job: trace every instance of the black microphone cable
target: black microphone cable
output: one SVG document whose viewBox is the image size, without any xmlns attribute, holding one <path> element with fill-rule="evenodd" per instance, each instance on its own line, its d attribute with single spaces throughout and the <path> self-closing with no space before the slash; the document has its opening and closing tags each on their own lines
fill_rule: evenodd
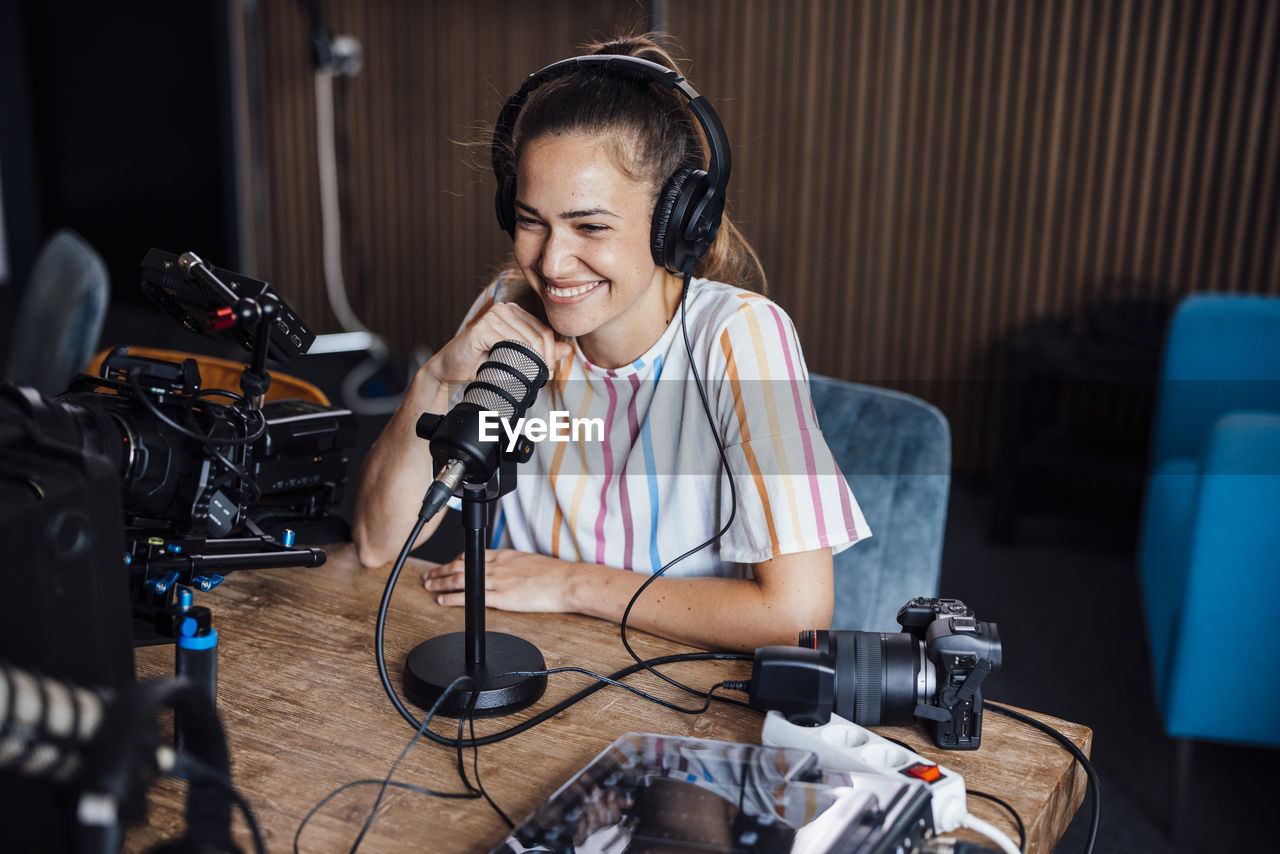
<svg viewBox="0 0 1280 854">
<path fill-rule="evenodd" d="M 409 554 L 426 520 L 420 511 L 419 518 L 406 540 L 389 575 L 380 604 L 375 627 L 375 654 L 380 679 L 385 692 L 395 709 L 416 730 L 422 729 L 422 735 L 442 746 L 454 747 L 461 744 L 467 747 L 476 747 L 496 743 L 519 734 L 557 715 L 612 682 L 596 681 L 540 713 L 520 723 L 498 732 L 464 741 L 443 736 L 425 727 L 404 704 L 392 684 L 386 664 L 385 647 L 385 625 L 391 597 Z M 609 675 L 608 679 L 617 682 L 639 671 L 681 661 L 750 661 L 754 657 L 744 653 L 722 652 L 679 653 L 636 662 Z M 681 685 L 699 696 L 704 694 Z"/>
<path fill-rule="evenodd" d="M 371 823 L 381 799 L 387 788 L 392 786 L 430 796 L 453 799 L 474 799 L 482 796 L 510 829 L 515 825 L 485 791 L 479 777 L 478 748 L 510 738 L 554 717 L 607 685 L 616 686 L 670 709 L 688 714 L 701 714 L 708 710 L 715 691 L 728 686 L 725 682 L 718 683 L 703 694 L 704 702 L 701 708 L 685 708 L 635 688 L 620 681 L 644 668 L 656 673 L 655 667 L 682 661 L 720 660 L 751 660 L 751 656 L 741 653 L 716 652 L 675 654 L 641 661 L 606 676 L 578 667 L 564 667 L 512 675 L 550 675 L 555 673 L 576 672 L 591 676 L 596 681 L 535 716 L 499 732 L 478 737 L 475 732 L 474 715 L 467 715 L 459 719 L 458 736 L 452 739 L 432 731 L 428 726 L 445 698 L 462 682 L 472 682 L 469 677 L 458 677 L 437 699 L 422 721 L 417 720 L 399 697 L 390 679 L 385 657 L 385 626 L 390 600 L 409 553 L 427 519 L 425 505 L 414 527 L 404 544 L 389 576 L 376 618 L 375 649 L 380 679 L 386 694 L 398 712 L 415 730 L 414 736 L 384 779 L 351 781 L 337 788 L 314 806 L 301 822 L 294 835 L 294 850 L 297 854 L 301 832 L 310 819 L 330 800 L 341 792 L 358 785 L 382 784 L 379 795 L 355 844 L 359 844 Z M 423 736 L 436 743 L 456 749 L 458 757 L 458 771 L 465 788 L 464 792 L 447 793 L 393 781 L 394 772 L 411 747 Z M 473 751 L 473 770 L 477 785 L 473 788 L 466 777 L 461 751 L 469 746 Z M 463 738 L 463 722 L 470 722 L 470 739 Z"/>
<path fill-rule="evenodd" d="M 457 739 L 453 743 L 457 749 L 458 763 L 457 771 L 465 790 L 461 792 L 442 792 L 393 780 L 394 773 L 412 748 L 422 736 L 432 734 L 428 727 L 446 696 L 460 686 L 474 688 L 474 680 L 462 675 L 449 685 L 433 705 L 400 755 L 393 764 L 386 777 L 381 780 L 367 779 L 348 782 L 337 788 L 315 805 L 299 825 L 294 837 L 294 851 L 298 853 L 298 842 L 302 830 L 312 817 L 330 800 L 341 792 L 358 785 L 380 785 L 380 789 L 363 826 L 350 850 L 350 854 L 354 854 L 372 824 L 387 789 L 393 786 L 429 796 L 450 799 L 475 799 L 483 797 L 508 828 L 514 828 L 514 823 L 489 795 L 481 783 L 478 764 L 478 749 L 480 742 L 475 735 L 475 719 L 470 706 L 467 715 L 459 719 Z M 703 705 L 699 708 L 686 708 L 642 691 L 619 680 L 579 667 L 568 666 L 538 671 L 512 671 L 501 675 L 544 676 L 562 673 L 580 673 L 591 677 L 601 683 L 615 686 L 669 709 L 687 714 L 702 714 L 709 708 L 715 691 L 727 687 L 724 682 L 714 685 L 706 692 Z M 462 752 L 465 746 L 472 747 L 472 760 L 475 785 L 472 786 L 466 775 Z M 463 742 L 463 724 L 469 724 L 471 733 L 470 742 Z M 472 706 L 478 695 L 472 695 Z"/>
<path fill-rule="evenodd" d="M 993 712 L 1018 721 L 1039 730 L 1060 743 L 1080 765 L 1086 774 L 1086 788 L 1092 793 L 1088 836 L 1085 847 L 1086 854 L 1092 854 L 1096 841 L 1100 818 L 1100 790 L 1096 772 L 1088 758 L 1069 738 L 1051 726 L 1013 709 L 984 699 L 983 707 Z"/>
<path fill-rule="evenodd" d="M 705 700 L 700 708 L 684 707 L 644 691 L 610 676 L 603 675 L 582 667 L 574 666 L 564 666 L 539 671 L 509 671 L 501 676 L 544 676 L 562 673 L 579 673 L 590 677 L 601 683 L 620 688 L 667 709 L 690 715 L 696 715 L 704 713 L 708 710 L 713 699 L 726 699 L 721 697 L 712 697 L 717 690 L 730 688 L 731 684 L 727 680 L 714 685 L 705 692 L 695 692 Z M 647 664 L 641 660 L 640 664 Z"/>
<path fill-rule="evenodd" d="M 473 714 L 477 685 L 471 677 L 464 675 L 454 679 L 432 706 L 418 729 L 392 765 L 384 779 L 363 826 L 351 846 L 349 854 L 354 854 L 371 826 L 395 772 L 426 729 L 447 696 L 460 686 L 469 687 L 473 693 L 465 714 L 458 719 L 457 773 L 463 784 L 465 792 L 451 793 L 428 792 L 442 797 L 475 799 L 483 796 L 511 828 L 513 824 L 484 791 L 479 781 L 478 768 L 478 749 L 474 750 L 476 757 L 476 786 L 472 786 L 466 775 L 463 755 L 462 738 L 464 728 L 469 721 L 474 735 L 474 718 Z"/>
<path fill-rule="evenodd" d="M 478 764 L 478 749 L 473 748 L 473 771 L 476 781 L 474 787 L 466 775 L 462 736 L 465 726 L 469 724 L 474 742 L 474 715 L 468 714 L 458 719 L 457 772 L 465 790 L 459 792 L 446 792 L 393 780 L 394 774 L 410 751 L 424 733 L 445 699 L 459 687 L 475 689 L 474 680 L 465 675 L 457 678 L 445 689 L 430 709 L 414 735 L 382 779 L 362 779 L 350 781 L 336 788 L 314 805 L 297 827 L 293 839 L 293 851 L 298 854 L 301 833 L 314 815 L 336 796 L 350 788 L 362 785 L 379 785 L 380 789 L 366 819 L 350 849 L 354 853 L 372 825 L 387 790 L 394 787 L 433 797 L 445 799 L 475 799 L 484 798 L 509 828 L 515 825 L 488 794 L 480 780 Z M 474 697 L 467 711 L 471 711 L 474 704 Z"/>
</svg>

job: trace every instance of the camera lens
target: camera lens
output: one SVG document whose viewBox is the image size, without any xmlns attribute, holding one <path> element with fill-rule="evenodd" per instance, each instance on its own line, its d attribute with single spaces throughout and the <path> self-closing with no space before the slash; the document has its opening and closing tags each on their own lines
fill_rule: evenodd
<svg viewBox="0 0 1280 854">
<path fill-rule="evenodd" d="M 883 633 L 859 631 L 810 631 L 800 634 L 800 646 L 814 649 L 832 660 L 835 673 L 835 714 L 862 726 L 910 724 L 914 718 L 913 712 L 918 703 L 929 702 L 936 689 L 933 664 L 928 660 L 923 642 L 906 633 Z"/>
<path fill-rule="evenodd" d="M 188 502 L 179 500 L 179 492 L 182 486 L 195 478 L 200 458 L 197 452 L 190 449 L 185 438 L 144 410 L 138 411 L 126 396 L 90 393 L 69 393 L 59 397 L 57 405 L 76 422 L 84 451 L 106 456 L 117 470 L 121 480 L 126 515 L 179 521 L 190 512 Z"/>
</svg>

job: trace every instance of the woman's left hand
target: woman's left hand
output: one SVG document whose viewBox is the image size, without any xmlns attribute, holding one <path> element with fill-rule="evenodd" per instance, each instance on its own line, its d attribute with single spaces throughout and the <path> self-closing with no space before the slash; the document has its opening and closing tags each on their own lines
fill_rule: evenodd
<svg viewBox="0 0 1280 854">
<path fill-rule="evenodd" d="M 793 643 L 800 631 L 832 623 L 833 574 L 830 548 L 783 555 L 752 565 L 753 579 L 710 577 L 653 579 L 646 574 L 585 562 L 574 562 L 507 549 L 485 551 L 485 606 L 511 611 L 573 613 L 620 622 L 642 585 L 653 582 L 649 592 L 635 601 L 627 625 L 701 648 L 724 648 L 749 652 L 761 646 Z M 424 584 L 442 606 L 464 605 L 464 561 L 461 557 L 423 572 Z"/>
<path fill-rule="evenodd" d="M 485 606 L 512 611 L 539 612 L 561 612 L 569 610 L 567 602 L 567 582 L 575 564 L 555 558 L 508 549 L 485 551 Z M 435 594 L 438 604 L 449 606 L 464 605 L 464 558 L 460 556 L 450 562 L 431 568 L 423 573 L 424 586 Z"/>
</svg>

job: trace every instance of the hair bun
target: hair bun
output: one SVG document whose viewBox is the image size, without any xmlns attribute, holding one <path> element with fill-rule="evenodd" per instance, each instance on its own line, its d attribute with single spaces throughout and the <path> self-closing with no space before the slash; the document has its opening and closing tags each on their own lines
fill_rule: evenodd
<svg viewBox="0 0 1280 854">
<path fill-rule="evenodd" d="M 640 35 L 630 34 L 616 36 L 606 41 L 584 45 L 584 52 L 600 55 L 625 55 L 647 60 L 677 71 L 681 70 L 674 59 L 661 45 L 663 37 L 655 32 Z"/>
</svg>

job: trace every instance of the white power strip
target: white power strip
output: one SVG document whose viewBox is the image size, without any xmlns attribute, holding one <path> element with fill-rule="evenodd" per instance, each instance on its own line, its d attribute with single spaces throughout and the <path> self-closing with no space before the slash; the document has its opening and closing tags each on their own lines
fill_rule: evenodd
<svg viewBox="0 0 1280 854">
<path fill-rule="evenodd" d="M 967 812 L 965 784 L 962 776 L 833 713 L 828 724 L 820 726 L 803 726 L 792 724 L 778 711 L 770 711 L 765 718 L 761 738 L 764 745 L 805 749 L 816 754 L 819 766 L 829 771 L 861 772 L 923 781 L 930 790 L 935 832 L 942 833 L 954 831 L 965 823 Z"/>
</svg>

